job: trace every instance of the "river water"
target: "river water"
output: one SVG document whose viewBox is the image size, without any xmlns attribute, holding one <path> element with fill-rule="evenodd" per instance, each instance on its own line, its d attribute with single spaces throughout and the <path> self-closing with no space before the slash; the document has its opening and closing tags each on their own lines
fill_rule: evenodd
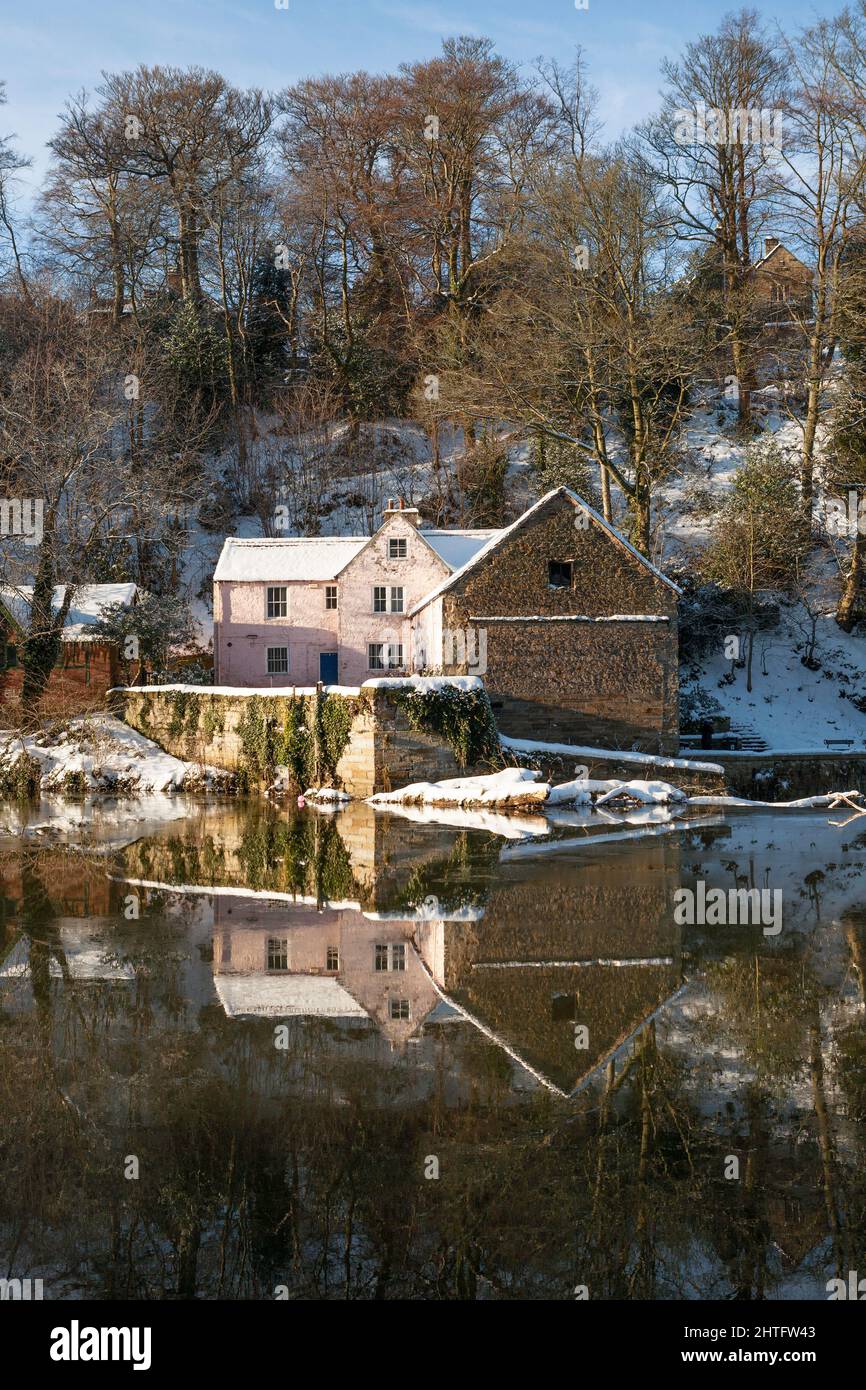
<svg viewBox="0 0 866 1390">
<path fill-rule="evenodd" d="M 43 1278 L 44 1298 L 827 1299 L 827 1280 L 866 1267 L 866 818 L 826 812 L 599 815 L 588 811 L 509 817 L 461 812 L 389 814 L 356 804 L 339 813 L 177 800 L 126 805 L 49 803 L 0 811 L 0 1277 Z M 779 922 L 680 922 L 682 889 L 781 893 Z"/>
</svg>

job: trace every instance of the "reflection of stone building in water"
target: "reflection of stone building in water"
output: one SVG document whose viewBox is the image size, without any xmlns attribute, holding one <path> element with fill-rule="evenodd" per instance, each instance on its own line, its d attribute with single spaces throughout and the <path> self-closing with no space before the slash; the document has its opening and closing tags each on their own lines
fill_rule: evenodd
<svg viewBox="0 0 866 1390">
<path fill-rule="evenodd" d="M 552 877 L 549 860 L 521 866 L 520 877 L 495 886 L 482 909 L 457 908 L 450 917 L 440 908 L 398 918 L 362 912 L 356 904 L 317 906 L 218 896 L 215 900 L 213 965 L 216 990 L 229 1016 L 315 1016 L 341 1020 L 369 1020 L 391 1044 L 407 1044 L 429 1021 L 461 1020 L 507 1053 L 523 1078 L 565 1095 L 639 1027 L 680 985 L 680 940 L 669 906 L 678 871 L 678 852 L 674 840 L 641 846 L 642 877 L 638 883 L 627 857 L 587 846 L 582 861 L 563 860 Z"/>
<path fill-rule="evenodd" d="M 28 898 L 40 892 L 52 913 L 57 916 L 75 918 L 107 917 L 117 912 L 122 893 L 120 887 L 107 878 L 103 863 L 92 863 L 82 856 L 58 853 L 41 863 L 37 856 L 25 862 L 17 853 L 0 856 L 0 924 L 15 917 L 25 899 L 25 878 Z"/>
<path fill-rule="evenodd" d="M 634 863 L 612 847 L 585 847 L 585 858 L 562 860 L 553 877 L 550 858 L 521 866 L 520 878 L 493 888 L 482 917 L 466 923 L 420 924 L 417 934 L 423 956 L 451 1001 L 491 1035 L 544 1086 L 567 1094 L 626 1040 L 680 986 L 680 930 L 673 924 L 670 904 L 680 859 L 674 838 L 641 845 L 641 877 L 636 881 Z"/>
</svg>

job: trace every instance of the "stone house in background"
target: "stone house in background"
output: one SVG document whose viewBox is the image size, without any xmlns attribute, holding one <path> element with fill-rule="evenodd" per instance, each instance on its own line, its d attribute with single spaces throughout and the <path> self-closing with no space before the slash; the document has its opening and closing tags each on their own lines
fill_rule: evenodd
<svg viewBox="0 0 866 1390">
<path fill-rule="evenodd" d="M 420 524 L 417 510 L 392 502 L 374 537 L 226 541 L 214 577 L 216 684 L 268 688 L 330 684 L 359 685 L 372 678 L 417 672 L 482 675 L 503 733 L 516 737 L 672 752 L 678 747 L 678 588 L 573 492 L 561 487 L 549 493 L 510 526 L 496 530 L 428 530 Z"/>
<path fill-rule="evenodd" d="M 473 656 L 479 658 L 501 732 L 516 737 L 672 752 L 678 747 L 678 639 L 677 602 L 680 590 L 572 491 L 562 487 L 545 496 L 410 611 L 422 664 L 452 675 L 471 672 Z M 466 660 L 460 660 L 460 636 L 465 644 Z"/>
<path fill-rule="evenodd" d="M 751 269 L 751 281 L 761 314 L 769 324 L 789 322 L 793 319 L 811 319 L 813 311 L 813 270 L 783 245 L 779 239 L 769 236 L 764 238 L 764 254 Z"/>
</svg>

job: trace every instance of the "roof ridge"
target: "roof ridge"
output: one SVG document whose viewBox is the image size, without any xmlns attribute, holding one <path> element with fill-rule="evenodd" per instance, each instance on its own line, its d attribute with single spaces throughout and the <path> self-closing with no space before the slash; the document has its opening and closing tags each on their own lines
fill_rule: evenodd
<svg viewBox="0 0 866 1390">
<path fill-rule="evenodd" d="M 349 536 L 320 536 L 306 537 L 300 536 L 278 537 L 225 537 L 225 544 L 251 545 L 280 545 L 292 543 L 302 543 L 335 542 L 344 544 L 359 541 L 369 541 L 370 536 L 353 535 Z"/>
</svg>

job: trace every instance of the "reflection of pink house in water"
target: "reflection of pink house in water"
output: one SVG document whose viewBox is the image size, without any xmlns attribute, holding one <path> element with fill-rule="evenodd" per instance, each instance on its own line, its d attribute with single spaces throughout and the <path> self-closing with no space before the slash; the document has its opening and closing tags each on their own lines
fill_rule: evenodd
<svg viewBox="0 0 866 1390">
<path fill-rule="evenodd" d="M 214 902 L 214 983 L 221 1002 L 228 1016 L 288 1018 L 299 1016 L 370 1022 L 392 1043 L 405 1044 L 440 1001 L 439 993 L 411 938 L 415 922 L 364 915 L 357 904 L 322 907 L 265 901 L 217 896 Z"/>
<path fill-rule="evenodd" d="M 422 1039 L 431 1025 L 462 1023 L 509 1057 L 517 1087 L 540 1086 L 563 1098 L 573 1095 L 638 1034 L 682 984 L 681 929 L 670 920 L 670 885 L 681 877 L 679 846 L 657 839 L 649 856 L 654 872 L 635 882 L 633 862 L 612 860 L 605 845 L 573 862 L 565 855 L 553 887 L 541 874 L 547 856 L 529 862 L 515 880 L 507 874 L 486 893 L 484 904 L 466 903 L 450 908 L 431 896 L 418 908 L 401 908 L 398 915 L 363 911 L 357 902 L 318 905 L 289 897 L 282 901 L 214 890 L 214 972 L 217 992 L 229 1016 L 318 1017 L 369 1025 L 395 1046 Z M 587 1034 L 578 1047 L 578 1027 Z"/>
</svg>

